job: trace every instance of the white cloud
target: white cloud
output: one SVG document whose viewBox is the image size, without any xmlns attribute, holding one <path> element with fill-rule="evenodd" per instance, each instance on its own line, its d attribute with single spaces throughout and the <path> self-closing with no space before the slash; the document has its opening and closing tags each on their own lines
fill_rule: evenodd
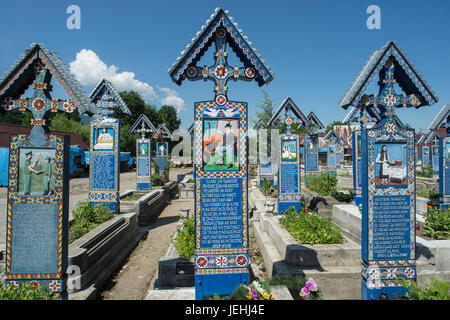
<svg viewBox="0 0 450 320">
<path fill-rule="evenodd" d="M 174 90 L 167 88 L 158 88 L 158 89 L 166 94 L 166 98 L 161 98 L 161 104 L 164 105 L 169 105 L 173 106 L 177 109 L 177 113 L 184 109 L 185 103 L 183 99 L 179 97 L 177 92 Z"/>
<path fill-rule="evenodd" d="M 114 65 L 109 66 L 99 58 L 99 57 L 94 51 L 87 49 L 82 49 L 76 56 L 75 60 L 69 63 L 70 70 L 74 75 L 76 79 L 81 85 L 86 86 L 94 87 L 104 78 L 110 81 L 118 91 L 137 91 L 145 101 L 153 101 L 159 98 L 161 105 L 170 105 L 175 107 L 179 113 L 184 108 L 185 104 L 184 100 L 180 97 L 176 91 L 169 88 L 161 88 L 157 86 L 158 91 L 163 93 L 166 97 L 159 97 L 154 88 L 147 83 L 135 79 L 135 73 L 126 71 L 118 72 L 119 68 Z"/>
<path fill-rule="evenodd" d="M 158 97 L 153 87 L 146 83 L 135 79 L 135 73 L 126 71 L 118 72 L 119 68 L 114 65 L 107 66 L 93 50 L 83 49 L 76 55 L 76 59 L 69 64 L 70 70 L 74 75 L 77 81 L 86 86 L 95 86 L 104 78 L 110 81 L 115 86 L 118 91 L 128 91 L 132 90 L 138 92 L 144 100 L 154 100 Z"/>
</svg>

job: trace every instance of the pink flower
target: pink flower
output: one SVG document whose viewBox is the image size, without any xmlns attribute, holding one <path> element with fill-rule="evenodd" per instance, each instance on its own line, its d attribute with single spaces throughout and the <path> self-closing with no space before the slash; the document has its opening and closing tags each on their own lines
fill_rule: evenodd
<svg viewBox="0 0 450 320">
<path fill-rule="evenodd" d="M 306 282 L 305 287 L 306 288 L 310 291 L 316 291 L 317 289 L 317 283 L 312 279 L 310 279 Z"/>
<path fill-rule="evenodd" d="M 305 284 L 305 286 L 301 289 L 300 294 L 300 296 L 305 297 L 309 296 L 310 292 L 312 291 L 316 291 L 317 289 L 317 284 L 313 279 L 309 279 Z"/>
<path fill-rule="evenodd" d="M 310 292 L 306 286 L 302 288 L 300 292 L 300 296 L 305 297 L 307 297 L 310 293 Z"/>
</svg>

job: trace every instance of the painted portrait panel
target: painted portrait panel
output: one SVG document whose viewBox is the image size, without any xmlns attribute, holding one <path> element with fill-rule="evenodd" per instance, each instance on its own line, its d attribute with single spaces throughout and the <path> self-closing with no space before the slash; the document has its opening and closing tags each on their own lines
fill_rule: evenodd
<svg viewBox="0 0 450 320">
<path fill-rule="evenodd" d="M 101 127 L 99 128 L 95 128 L 94 133 L 93 142 L 94 140 L 94 148 L 93 146 L 94 151 L 113 151 L 114 149 L 114 128 Z"/>
<path fill-rule="evenodd" d="M 149 146 L 148 142 L 140 142 L 138 145 L 138 155 L 141 156 L 148 156 L 149 154 Z"/>
<path fill-rule="evenodd" d="M 50 195 L 54 194 L 56 169 L 57 166 L 55 157 L 56 151 L 55 149 L 21 148 L 20 148 L 19 159 L 18 191 L 18 193 L 27 196 L 34 196 Z"/>
<path fill-rule="evenodd" d="M 293 162 L 297 161 L 297 141 L 295 140 L 287 140 L 282 139 L 281 142 L 281 160 L 284 161 L 293 161 Z"/>
<path fill-rule="evenodd" d="M 375 185 L 383 187 L 407 185 L 407 174 L 408 170 L 407 155 L 407 143 L 398 143 L 389 142 L 385 143 L 375 143 Z"/>
<path fill-rule="evenodd" d="M 203 170 L 208 171 L 230 171 L 239 170 L 239 156 L 238 152 L 239 130 L 239 119 L 203 119 Z"/>
</svg>

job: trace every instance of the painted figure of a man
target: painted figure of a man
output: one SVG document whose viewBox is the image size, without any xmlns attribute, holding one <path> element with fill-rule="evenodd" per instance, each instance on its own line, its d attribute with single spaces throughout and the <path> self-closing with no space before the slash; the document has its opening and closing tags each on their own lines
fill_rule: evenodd
<svg viewBox="0 0 450 320">
<path fill-rule="evenodd" d="M 32 158 L 33 154 L 31 150 L 25 154 L 26 158 L 24 162 L 23 171 L 24 195 L 29 195 L 31 192 L 31 173 L 38 174 L 42 173 L 42 171 L 39 171 L 35 170 L 35 168 L 39 161 L 39 159 L 35 161 L 37 162 L 32 163 Z"/>
<path fill-rule="evenodd" d="M 219 157 L 218 165 L 223 165 L 223 158 L 222 154 L 224 150 L 226 153 L 226 164 L 228 164 L 228 168 L 232 168 L 233 166 L 234 150 L 236 140 L 235 142 L 235 136 L 231 129 L 231 125 L 232 124 L 228 123 L 225 126 L 225 132 L 222 137 L 222 145 L 218 148 L 216 152 Z"/>
</svg>

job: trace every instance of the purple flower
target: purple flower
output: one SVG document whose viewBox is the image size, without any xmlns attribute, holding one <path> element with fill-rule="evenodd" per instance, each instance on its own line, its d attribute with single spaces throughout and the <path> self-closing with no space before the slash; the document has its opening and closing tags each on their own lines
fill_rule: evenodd
<svg viewBox="0 0 450 320">
<path fill-rule="evenodd" d="M 308 291 L 316 291 L 317 289 L 317 284 L 313 279 L 309 279 L 306 283 L 305 285 L 305 289 L 306 287 Z"/>
<path fill-rule="evenodd" d="M 256 292 L 251 286 L 247 286 L 247 287 L 250 291 L 252 295 L 255 299 L 258 299 L 258 294 Z"/>
<path fill-rule="evenodd" d="M 300 292 L 300 296 L 305 297 L 307 297 L 310 293 L 310 292 L 306 286 L 302 288 Z"/>
</svg>

